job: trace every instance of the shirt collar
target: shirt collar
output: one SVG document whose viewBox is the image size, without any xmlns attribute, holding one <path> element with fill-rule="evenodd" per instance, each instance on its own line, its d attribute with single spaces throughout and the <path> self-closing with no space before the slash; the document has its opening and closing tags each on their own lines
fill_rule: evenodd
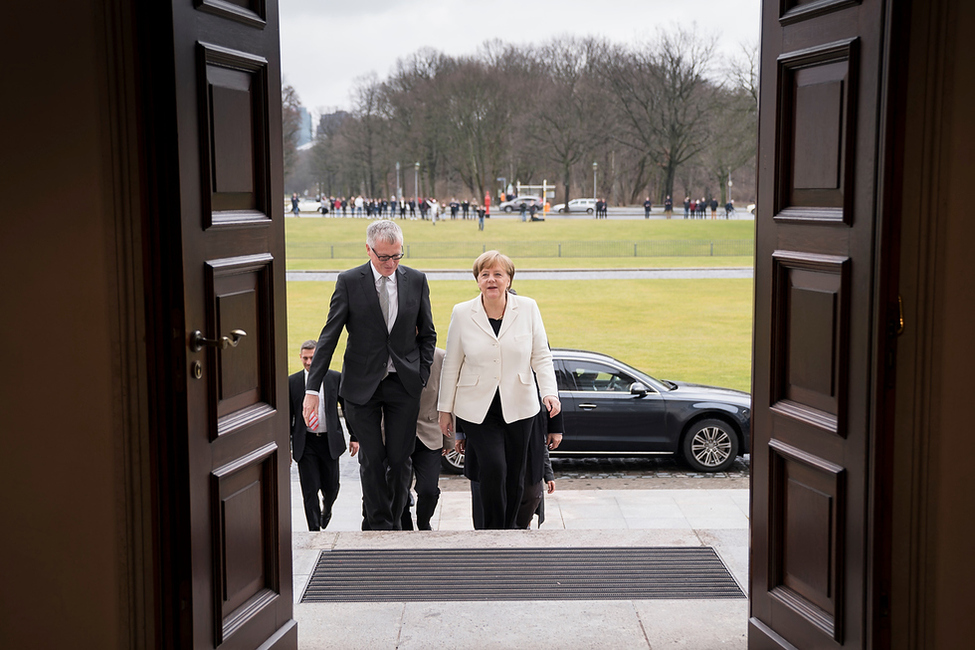
<svg viewBox="0 0 975 650">
<path fill-rule="evenodd" d="M 368 263 L 373 275 L 374 279 L 374 284 L 378 284 L 382 275 L 376 268 L 371 259 Z M 395 270 L 389 277 L 390 281 L 395 284 L 397 274 Z"/>
</svg>

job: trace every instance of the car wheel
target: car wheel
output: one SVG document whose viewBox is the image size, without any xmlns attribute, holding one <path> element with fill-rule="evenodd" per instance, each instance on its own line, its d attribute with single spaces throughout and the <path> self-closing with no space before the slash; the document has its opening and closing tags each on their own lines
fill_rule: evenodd
<svg viewBox="0 0 975 650">
<path fill-rule="evenodd" d="M 508 213 L 512 212 L 512 207 L 510 206 L 506 206 L 503 210 Z"/>
<path fill-rule="evenodd" d="M 558 210 L 559 213 L 565 213 L 566 211 L 566 209 L 564 208 Z"/>
<path fill-rule="evenodd" d="M 442 455 L 442 468 L 444 472 L 455 474 L 462 474 L 464 469 L 464 463 L 465 455 L 456 451 L 456 450 L 451 447 L 443 457 Z"/>
<path fill-rule="evenodd" d="M 587 209 L 587 214 L 593 214 L 594 210 L 592 208 L 588 208 L 590 209 Z"/>
<path fill-rule="evenodd" d="M 685 460 L 695 471 L 710 472 L 724 471 L 733 464 L 738 454 L 739 443 L 737 434 L 729 424 L 721 420 L 713 419 L 708 419 L 694 423 L 683 438 L 682 451 Z"/>
</svg>

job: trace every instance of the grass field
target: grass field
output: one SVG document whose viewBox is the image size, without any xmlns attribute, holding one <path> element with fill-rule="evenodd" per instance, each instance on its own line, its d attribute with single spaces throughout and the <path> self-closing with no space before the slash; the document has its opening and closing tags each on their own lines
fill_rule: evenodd
<svg viewBox="0 0 975 650">
<path fill-rule="evenodd" d="M 520 281 L 516 275 L 513 287 L 522 295 L 534 298 L 539 303 L 551 346 L 586 349 L 606 353 L 662 379 L 674 379 L 750 390 L 752 298 L 752 280 L 734 279 L 694 280 Z M 333 282 L 288 282 L 289 373 L 299 370 L 298 350 L 304 339 L 317 339 L 326 318 Z M 433 315 L 438 334 L 438 345 L 444 347 L 452 305 L 478 295 L 473 278 L 469 281 L 431 281 L 430 286 Z M 332 367 L 340 371 L 344 337 L 333 359 Z"/>
<path fill-rule="evenodd" d="M 396 220 L 403 229 L 407 248 L 430 250 L 435 247 L 436 256 L 424 257 L 411 253 L 405 263 L 420 269 L 467 269 L 479 250 L 494 248 L 511 254 L 520 269 L 719 267 L 752 266 L 752 255 L 718 256 L 702 255 L 686 256 L 534 257 L 529 253 L 511 252 L 516 249 L 531 250 L 534 245 L 545 242 L 545 249 L 552 252 L 559 242 L 567 246 L 595 248 L 597 242 L 654 242 L 714 241 L 720 247 L 721 242 L 754 241 L 754 221 L 694 220 L 623 220 L 567 219 L 551 218 L 544 222 L 523 223 L 515 218 L 488 220 L 483 232 L 477 230 L 476 221 L 450 220 L 438 222 L 435 226 L 429 221 Z M 365 230 L 371 219 L 289 218 L 286 222 L 289 270 L 343 270 L 364 261 Z M 335 250 L 340 256 L 334 259 Z"/>
<path fill-rule="evenodd" d="M 750 390 L 752 298 L 752 280 L 651 280 L 521 281 L 515 273 L 514 289 L 538 301 L 552 347 L 572 347 L 606 353 L 660 378 L 682 380 Z M 536 242 L 636 241 L 659 240 L 754 240 L 754 221 L 565 219 L 551 218 L 544 222 L 523 223 L 516 219 L 488 220 L 483 233 L 477 230 L 476 221 L 451 220 L 439 222 L 399 220 L 407 245 L 437 243 L 452 249 L 491 247 L 504 252 Z M 365 262 L 365 231 L 370 219 L 288 218 L 286 224 L 289 270 L 344 270 Z M 752 266 L 751 256 L 690 256 L 682 257 L 515 257 L 516 269 L 737 267 Z M 326 318 L 333 282 L 288 282 L 289 372 L 299 370 L 298 350 L 304 339 L 317 339 Z M 467 281 L 431 281 L 431 299 L 439 346 L 444 347 L 452 305 L 478 295 L 473 277 Z M 418 269 L 470 269 L 475 254 L 448 258 L 446 250 L 435 257 L 406 259 L 402 263 Z M 357 258 L 326 259 L 319 254 L 326 246 L 354 244 L 362 248 Z M 332 367 L 341 370 L 344 336 L 333 358 Z"/>
</svg>

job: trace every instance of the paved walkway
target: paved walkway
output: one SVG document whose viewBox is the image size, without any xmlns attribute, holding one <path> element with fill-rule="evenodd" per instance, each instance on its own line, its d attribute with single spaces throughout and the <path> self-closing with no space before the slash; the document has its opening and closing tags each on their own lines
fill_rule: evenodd
<svg viewBox="0 0 975 650">
<path fill-rule="evenodd" d="M 305 527 L 296 467 L 292 466 L 292 503 L 295 615 L 299 625 L 300 649 L 336 648 L 399 648 L 503 649 L 536 646 L 556 648 L 642 649 L 683 648 L 746 648 L 747 600 L 661 600 L 329 603 L 304 605 L 298 602 L 320 552 L 355 549 L 546 547 L 619 547 L 622 554 L 629 547 L 656 546 L 711 546 L 743 589 L 747 589 L 748 537 L 748 490 L 741 487 L 722 489 L 721 484 L 740 486 L 743 479 L 707 479 L 696 489 L 658 489 L 659 479 L 643 479 L 644 489 L 559 489 L 546 499 L 546 520 L 541 530 L 511 531 L 472 531 L 469 491 L 446 485 L 432 523 L 433 532 L 360 532 L 361 498 L 357 462 L 346 454 L 341 459 L 341 489 L 328 530 L 310 534 Z"/>
<path fill-rule="evenodd" d="M 578 270 L 519 270 L 516 276 L 522 280 L 604 280 L 627 279 L 752 279 L 754 274 L 752 268 L 683 268 L 681 269 L 600 269 Z M 287 271 L 286 276 L 287 281 L 335 281 L 340 271 Z M 427 280 L 459 280 L 470 281 L 472 277 L 470 270 L 426 270 Z"/>
</svg>

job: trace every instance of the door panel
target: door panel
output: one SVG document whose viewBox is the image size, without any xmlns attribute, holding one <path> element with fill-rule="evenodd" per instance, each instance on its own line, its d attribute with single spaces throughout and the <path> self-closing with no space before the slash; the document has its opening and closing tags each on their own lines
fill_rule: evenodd
<svg viewBox="0 0 975 650">
<path fill-rule="evenodd" d="M 179 580 L 181 647 L 206 648 L 296 647 L 290 543 L 290 500 L 283 225 L 282 194 L 281 117 L 277 6 L 273 1 L 196 0 L 171 3 L 172 55 L 169 62 L 172 85 L 155 87 L 161 107 L 172 106 L 176 142 L 168 145 L 176 168 L 158 190 L 174 211 L 159 218 L 178 220 L 179 261 L 172 261 L 175 327 L 181 328 L 185 344 L 178 353 L 185 401 L 186 432 L 174 432 L 180 475 L 176 480 L 183 500 L 175 526 L 179 529 L 176 557 Z"/>
<path fill-rule="evenodd" d="M 869 585 L 874 568 L 871 547 L 875 493 L 870 458 L 875 448 L 876 402 L 881 370 L 876 351 L 884 337 L 884 324 L 877 315 L 883 288 L 874 270 L 885 249 L 879 235 L 883 216 L 880 185 L 885 113 L 886 39 L 888 0 L 831 1 L 765 0 L 763 12 L 753 385 L 752 539 L 749 646 L 754 647 L 863 647 L 868 645 L 874 608 Z"/>
</svg>

